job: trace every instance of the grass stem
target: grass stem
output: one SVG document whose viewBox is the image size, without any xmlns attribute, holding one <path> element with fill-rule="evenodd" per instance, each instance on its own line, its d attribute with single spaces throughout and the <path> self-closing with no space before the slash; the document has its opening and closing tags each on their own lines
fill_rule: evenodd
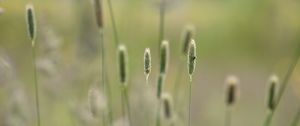
<svg viewBox="0 0 300 126">
<path fill-rule="evenodd" d="M 119 44 L 119 36 L 118 35 L 116 23 L 114 15 L 113 8 L 111 0 L 107 0 L 108 2 L 109 13 L 112 23 L 113 30 L 115 41 L 115 45 L 118 46 Z"/>
<path fill-rule="evenodd" d="M 36 47 L 34 43 L 35 43 L 33 39 L 32 42 L 32 50 L 33 66 L 34 78 L 35 94 L 36 110 L 37 122 L 37 126 L 41 126 L 40 108 L 39 101 L 39 89 L 37 74 L 37 70 L 36 66 L 37 68 L 36 61 Z"/>
<path fill-rule="evenodd" d="M 192 77 L 190 74 L 190 78 L 189 83 L 190 81 L 189 86 L 189 99 L 188 103 L 189 101 L 188 115 L 188 126 L 191 126 L 191 114 L 192 110 L 191 112 L 192 98 Z"/>
<path fill-rule="evenodd" d="M 270 112 L 266 119 L 265 118 L 264 126 L 270 126 L 271 124 L 271 122 L 275 112 L 276 111 L 279 104 L 286 89 L 290 78 L 297 64 L 298 60 L 300 56 L 300 43 L 299 43 L 295 54 L 293 59 L 289 67 L 285 76 L 284 77 L 283 81 L 279 90 L 277 100 L 275 101 L 274 110 Z"/>
<path fill-rule="evenodd" d="M 227 126 L 231 126 L 231 112 L 230 108 L 226 108 L 225 117 L 225 121 L 224 125 Z"/>
</svg>

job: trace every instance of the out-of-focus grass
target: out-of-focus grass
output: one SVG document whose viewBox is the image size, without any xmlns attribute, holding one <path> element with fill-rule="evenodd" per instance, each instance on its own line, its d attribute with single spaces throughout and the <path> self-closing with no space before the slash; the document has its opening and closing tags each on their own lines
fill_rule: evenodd
<svg viewBox="0 0 300 126">
<path fill-rule="evenodd" d="M 264 99 L 266 84 L 269 75 L 275 73 L 282 77 L 285 73 L 296 46 L 300 41 L 299 35 L 300 21 L 300 2 L 295 0 L 191 0 L 187 1 L 171 0 L 171 4 L 166 12 L 166 39 L 170 40 L 171 50 L 171 60 L 170 69 L 167 79 L 166 90 L 171 90 L 173 85 L 182 44 L 180 40 L 181 31 L 186 24 L 194 24 L 197 30 L 195 39 L 198 46 L 198 62 L 196 70 L 194 91 L 195 101 L 193 106 L 194 112 L 193 118 L 194 124 L 209 125 L 223 125 L 223 80 L 229 74 L 235 74 L 241 78 L 241 99 L 233 115 L 233 125 L 253 126 L 262 124 L 265 113 Z M 39 80 L 42 86 L 43 93 L 41 98 L 42 118 L 45 126 L 49 125 L 71 125 L 71 120 L 68 114 L 70 104 L 84 102 L 89 88 L 92 83 L 96 83 L 99 77 L 97 73 L 98 65 L 97 57 L 98 53 L 97 43 L 99 39 L 96 33 L 97 30 L 91 1 L 73 0 L 33 0 L 37 15 L 38 29 L 37 42 L 40 47 L 40 52 L 44 52 L 42 46 L 47 39 L 47 31 L 52 30 L 62 43 L 58 50 L 60 57 L 61 67 L 57 73 L 59 77 L 49 78 L 41 76 Z M 143 69 L 143 52 L 146 47 L 150 47 L 153 54 L 153 71 L 150 77 L 150 84 L 155 85 L 158 75 L 157 41 L 158 37 L 158 12 L 157 1 L 151 0 L 113 0 L 115 14 L 121 42 L 127 45 L 129 53 L 130 65 L 131 91 L 133 101 L 139 101 L 138 90 L 144 82 Z M 0 17 L 0 52 L 10 57 L 17 76 L 29 98 L 30 103 L 32 103 L 32 76 L 32 70 L 30 52 L 30 42 L 27 37 L 25 19 L 25 9 L 26 1 L 14 0 L 3 0 L 0 5 L 5 11 Z M 105 40 L 107 47 L 107 58 L 110 82 L 113 88 L 115 119 L 119 114 L 119 85 L 117 77 L 116 50 L 113 40 L 111 23 L 108 13 L 107 4 L 105 0 Z M 297 86 L 287 90 L 274 122 L 278 122 L 278 126 L 287 125 L 291 120 L 299 103 L 293 92 Z M 0 88 L 0 106 L 7 106 L 8 96 L 6 92 L 9 88 Z M 299 78 L 296 74 L 291 83 L 296 86 Z M 6 107 L 0 107 L 1 119 Z M 182 90 L 186 89 L 186 82 L 181 85 Z M 41 58 L 47 54 L 40 53 Z M 55 83 L 61 88 L 56 89 Z M 188 76 L 182 78 L 187 81 Z M 299 73 L 298 67 L 295 73 Z"/>
</svg>

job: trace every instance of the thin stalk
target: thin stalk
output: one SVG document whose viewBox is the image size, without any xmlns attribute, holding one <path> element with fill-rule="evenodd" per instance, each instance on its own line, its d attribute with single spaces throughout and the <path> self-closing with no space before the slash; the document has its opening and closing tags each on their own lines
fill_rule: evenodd
<svg viewBox="0 0 300 126">
<path fill-rule="evenodd" d="M 165 23 L 164 25 L 165 15 L 165 1 L 163 0 L 161 0 L 160 7 L 160 13 L 159 18 L 160 16 L 159 21 L 159 34 L 158 47 L 160 47 L 161 43 L 164 38 L 164 29 L 165 25 L 164 27 Z"/>
<path fill-rule="evenodd" d="M 145 118 L 146 118 L 145 122 L 146 124 L 144 125 L 149 126 L 149 122 L 148 119 L 149 121 L 149 116 L 147 112 L 147 108 L 145 104 L 142 105 L 146 108 L 144 108 L 145 112 Z M 145 78 L 146 83 L 146 87 L 150 87 L 148 86 L 149 84 L 149 75 L 146 75 L 146 80 Z M 148 90 L 148 89 L 147 88 L 147 90 Z"/>
<path fill-rule="evenodd" d="M 156 115 L 156 126 L 160 126 L 161 125 L 160 114 L 161 105 L 161 101 L 159 98 L 158 103 Z"/>
<path fill-rule="evenodd" d="M 39 97 L 39 87 L 37 77 L 37 70 L 36 66 L 37 68 L 36 61 L 36 49 L 35 44 L 32 44 L 32 50 L 33 66 L 34 78 L 35 94 L 36 108 L 37 122 L 37 126 L 41 126 L 41 121 L 40 112 Z M 33 39 L 32 42 L 33 43 L 35 43 Z"/>
<path fill-rule="evenodd" d="M 231 112 L 230 108 L 227 108 L 226 112 L 225 113 L 225 126 L 231 126 Z"/>
<path fill-rule="evenodd" d="M 129 126 L 132 125 L 131 113 L 130 106 L 129 98 L 128 91 L 127 87 L 125 87 L 124 92 L 124 96 L 126 104 L 127 112 L 128 112 Z"/>
<path fill-rule="evenodd" d="M 115 41 L 115 45 L 118 46 L 119 45 L 119 41 L 117 29 L 116 23 L 115 19 L 112 5 L 111 0 L 107 0 L 108 2 L 109 13 L 112 23 L 113 30 Z"/>
<path fill-rule="evenodd" d="M 100 71 L 101 77 L 103 88 L 103 89 L 107 96 L 107 91 L 105 91 L 110 89 L 107 89 L 105 85 L 108 83 L 105 83 L 105 77 L 106 73 L 105 64 L 105 52 L 104 48 L 105 50 L 104 46 L 103 29 L 100 28 L 99 30 L 100 36 L 100 48 L 101 56 L 100 54 L 101 66 Z M 111 119 L 112 121 L 111 111 L 111 107 L 112 106 L 108 105 L 108 111 L 110 120 L 110 124 L 112 122 Z M 105 116 L 106 116 L 104 112 L 103 115 L 103 125 L 106 126 L 106 121 Z M 110 102 L 110 101 L 111 100 L 107 101 Z"/>
<path fill-rule="evenodd" d="M 277 100 L 275 101 L 274 110 L 270 112 L 270 113 L 265 120 L 264 126 L 270 126 L 271 122 L 275 112 L 276 111 L 279 104 L 286 89 L 290 78 L 297 64 L 298 60 L 300 56 L 300 42 L 298 46 L 292 62 L 291 63 L 281 85 L 281 87 L 280 87 Z"/>
<path fill-rule="evenodd" d="M 294 118 L 290 126 L 298 126 L 299 121 L 300 117 L 300 108 L 299 108 L 297 113 Z"/>
<path fill-rule="evenodd" d="M 189 107 L 188 110 L 189 108 L 188 113 L 188 126 L 191 126 L 191 112 L 192 98 L 192 77 L 190 74 L 190 78 L 189 83 L 190 81 L 189 86 Z"/>
<path fill-rule="evenodd" d="M 125 112 L 126 108 L 125 107 L 125 103 L 124 92 L 125 88 L 122 84 L 121 88 L 122 92 L 121 90 L 121 100 L 122 104 L 121 102 L 122 110 L 122 117 L 125 118 L 126 117 Z"/>
</svg>

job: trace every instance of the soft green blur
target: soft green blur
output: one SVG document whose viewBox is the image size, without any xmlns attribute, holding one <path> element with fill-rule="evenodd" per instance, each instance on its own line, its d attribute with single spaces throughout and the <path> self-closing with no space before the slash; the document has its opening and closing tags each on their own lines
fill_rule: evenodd
<svg viewBox="0 0 300 126">
<path fill-rule="evenodd" d="M 277 74 L 279 78 L 283 78 L 292 59 L 296 48 L 300 42 L 300 0 L 168 0 L 165 24 L 165 39 L 170 40 L 171 52 L 170 63 L 166 81 L 165 91 L 172 92 L 180 63 L 186 68 L 186 62 L 181 53 L 182 48 L 181 35 L 183 29 L 186 25 L 193 24 L 196 28 L 197 62 L 193 85 L 192 126 L 220 126 L 224 124 L 224 81 L 227 76 L 234 75 L 240 78 L 240 98 L 233 110 L 233 121 L 232 126 L 261 126 L 267 113 L 265 102 L 268 78 L 273 74 Z M 82 122 L 91 120 L 87 109 L 87 96 L 89 88 L 98 85 L 101 89 L 100 76 L 99 32 L 97 28 L 92 0 L 0 0 L 0 8 L 4 9 L 4 13 L 0 13 L 0 58 L 6 59 L 9 65 L 0 71 L 0 126 L 30 126 L 35 125 L 33 71 L 33 60 L 31 56 L 31 43 L 28 37 L 25 18 L 25 7 L 27 3 L 32 3 L 35 8 L 37 23 L 37 43 L 40 92 L 42 126 L 63 126 L 96 125 Z M 149 88 L 155 89 L 159 70 L 158 51 L 159 15 L 158 0 L 112 0 L 120 42 L 128 47 L 130 69 L 129 74 L 130 95 L 132 110 L 132 114 L 135 119 L 134 126 L 142 126 L 143 114 L 140 109 L 145 106 L 151 110 L 155 110 L 152 97 L 145 94 Z M 113 36 L 112 26 L 107 5 L 107 0 L 104 0 L 104 38 L 106 53 L 106 61 L 113 98 L 114 117 L 115 121 L 121 116 L 120 91 L 117 62 L 116 47 Z M 299 99 L 300 95 L 300 68 L 297 67 L 276 113 L 273 122 L 274 126 L 286 126 L 290 124 L 300 105 Z M 187 114 L 187 103 L 188 74 L 185 68 L 180 81 L 180 101 L 177 109 L 180 120 L 186 120 L 184 114 Z M 152 61 L 152 71 L 150 75 L 150 88 L 145 83 L 145 78 L 143 70 L 143 58 L 144 50 L 147 46 L 151 49 Z M 14 124 L 9 125 L 5 122 L 13 122 Z"/>
</svg>

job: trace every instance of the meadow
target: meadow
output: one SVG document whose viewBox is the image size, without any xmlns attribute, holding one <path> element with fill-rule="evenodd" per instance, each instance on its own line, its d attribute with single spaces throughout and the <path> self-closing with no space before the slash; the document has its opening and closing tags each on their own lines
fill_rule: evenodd
<svg viewBox="0 0 300 126">
<path fill-rule="evenodd" d="M 42 0 L 0 0 L 0 126 L 298 126 L 300 115 L 300 69 L 297 63 L 300 55 L 300 0 L 294 0 Z"/>
</svg>

